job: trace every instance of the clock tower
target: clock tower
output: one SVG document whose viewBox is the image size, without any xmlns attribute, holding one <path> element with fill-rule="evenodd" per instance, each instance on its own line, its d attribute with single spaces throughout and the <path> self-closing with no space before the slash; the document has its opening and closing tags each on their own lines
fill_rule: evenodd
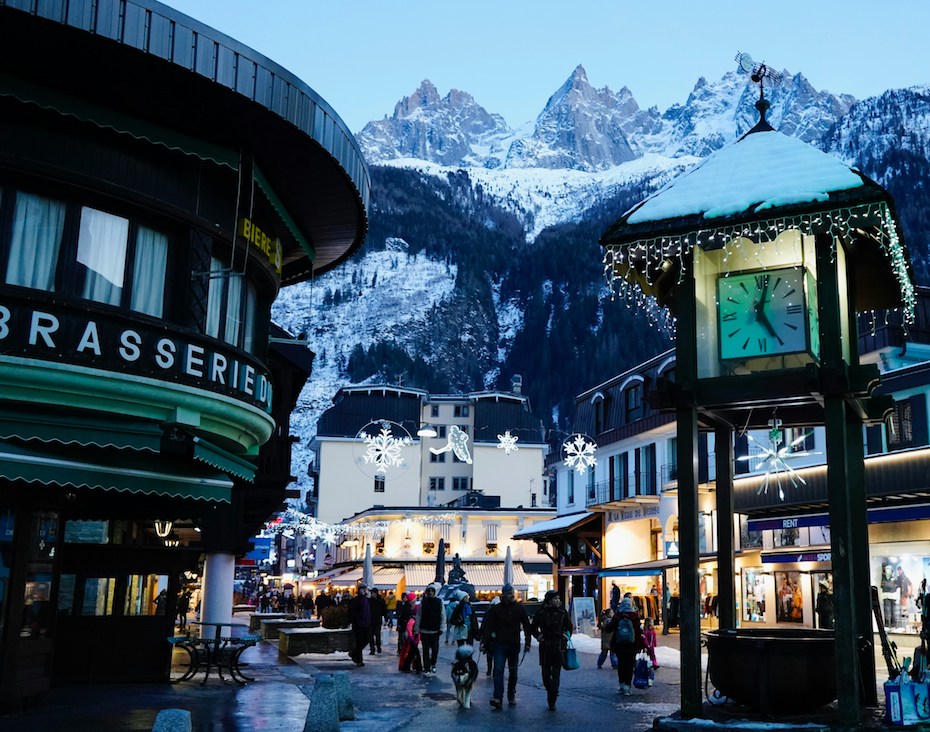
<svg viewBox="0 0 930 732">
<path fill-rule="evenodd" d="M 697 443 L 699 431 L 715 434 L 719 627 L 736 629 L 732 495 L 734 430 L 766 429 L 775 415 L 787 426 L 825 426 L 836 618 L 835 636 L 838 706 L 842 722 L 854 727 L 861 722 L 862 706 L 874 702 L 875 672 L 871 648 L 861 651 L 857 638 L 871 637 L 867 523 L 865 507 L 862 446 L 862 425 L 882 420 L 892 404 L 871 394 L 880 381 L 877 367 L 859 364 L 856 313 L 876 309 L 902 309 L 905 322 L 913 322 L 914 288 L 891 197 L 881 186 L 818 149 L 773 130 L 763 118 L 767 102 L 759 100 L 760 122 L 744 136 L 713 154 L 623 215 L 603 236 L 605 271 L 618 296 L 644 305 L 650 299 L 669 309 L 676 325 L 676 382 L 659 384 L 659 406 L 677 416 L 682 675 L 682 716 L 698 717 L 702 710 L 698 573 Z"/>
</svg>

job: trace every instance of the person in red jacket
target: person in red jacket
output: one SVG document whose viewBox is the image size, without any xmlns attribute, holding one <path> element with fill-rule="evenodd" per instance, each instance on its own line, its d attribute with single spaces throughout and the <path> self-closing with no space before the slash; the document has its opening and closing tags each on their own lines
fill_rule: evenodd
<svg viewBox="0 0 930 732">
<path fill-rule="evenodd" d="M 619 686 L 619 692 L 623 695 L 632 695 L 632 683 L 636 654 L 645 648 L 640 617 L 639 613 L 633 603 L 632 593 L 626 592 L 619 604 L 617 611 L 605 629 L 611 633 L 611 648 L 617 656 L 617 667 Z"/>
</svg>

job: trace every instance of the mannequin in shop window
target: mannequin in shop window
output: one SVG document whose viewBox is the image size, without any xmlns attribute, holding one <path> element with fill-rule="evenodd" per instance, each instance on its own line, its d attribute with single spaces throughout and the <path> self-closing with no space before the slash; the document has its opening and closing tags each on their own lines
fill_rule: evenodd
<svg viewBox="0 0 930 732">
<path fill-rule="evenodd" d="M 893 575 L 893 568 L 891 564 L 884 564 L 879 589 L 880 598 L 882 602 L 883 614 L 883 620 L 886 628 L 892 628 L 896 626 L 897 622 L 897 608 L 900 591 Z"/>
</svg>

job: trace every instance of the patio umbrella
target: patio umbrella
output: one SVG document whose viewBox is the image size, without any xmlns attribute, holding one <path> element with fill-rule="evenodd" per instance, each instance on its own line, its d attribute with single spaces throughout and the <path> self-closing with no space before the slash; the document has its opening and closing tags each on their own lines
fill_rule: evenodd
<svg viewBox="0 0 930 732">
<path fill-rule="evenodd" d="M 436 570 L 435 581 L 441 585 L 445 585 L 445 542 L 441 537 L 439 541 L 437 553 Z"/>
<path fill-rule="evenodd" d="M 506 550 L 503 573 L 503 584 L 506 585 L 508 584 L 512 586 L 514 581 L 514 575 L 513 562 L 511 552 L 511 548 L 508 546 Z"/>
<path fill-rule="evenodd" d="M 366 543 L 366 551 L 363 568 L 362 581 L 367 587 L 371 588 L 373 584 L 373 564 L 371 548 L 371 543 Z"/>
</svg>

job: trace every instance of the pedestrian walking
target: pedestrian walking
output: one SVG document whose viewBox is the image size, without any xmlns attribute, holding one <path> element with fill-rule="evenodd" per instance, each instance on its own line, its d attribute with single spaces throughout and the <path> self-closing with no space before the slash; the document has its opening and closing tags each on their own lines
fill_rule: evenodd
<svg viewBox="0 0 930 732">
<path fill-rule="evenodd" d="M 551 590 L 546 593 L 542 607 L 536 614 L 531 625 L 531 634 L 539 642 L 539 656 L 543 685 L 547 692 L 548 709 L 555 712 L 559 688 L 564 653 L 573 630 L 568 614 L 562 607 L 561 599 L 557 591 Z"/>
<path fill-rule="evenodd" d="M 423 676 L 430 676 L 435 674 L 441 636 L 446 631 L 446 622 L 445 609 L 442 601 L 437 596 L 439 586 L 434 583 L 427 586 L 424 596 L 417 607 L 416 614 L 415 632 L 420 635 L 423 652 Z"/>
<path fill-rule="evenodd" d="M 494 667 L 493 672 L 493 695 L 489 704 L 499 711 L 502 707 L 505 663 L 509 668 L 507 691 L 509 705 L 517 704 L 515 698 L 520 660 L 520 634 L 522 629 L 524 640 L 524 654 L 529 651 L 531 644 L 530 624 L 524 605 L 516 602 L 514 588 L 507 583 L 502 589 L 500 604 L 490 606 L 485 616 L 481 631 L 482 644 L 486 643 L 489 638 L 493 644 Z"/>
<path fill-rule="evenodd" d="M 414 617 L 416 596 L 412 591 L 403 596 L 400 602 L 397 603 L 397 608 L 396 615 L 398 635 L 397 648 L 397 653 L 401 654 L 408 637 L 408 621 Z"/>
<path fill-rule="evenodd" d="M 617 666 L 617 659 L 616 655 L 611 648 L 612 634 L 607 628 L 614 614 L 610 608 L 606 608 L 601 613 L 598 622 L 598 627 L 600 634 L 601 650 L 597 662 L 597 668 L 601 669 L 609 656 L 611 668 L 616 670 Z"/>
<path fill-rule="evenodd" d="M 394 620 L 396 616 L 396 609 L 398 602 L 397 598 L 393 590 L 390 590 L 385 598 L 385 602 L 387 613 L 387 624 L 389 629 L 394 629 Z"/>
<path fill-rule="evenodd" d="M 475 617 L 468 593 L 459 589 L 454 595 L 455 603 L 449 619 L 452 640 L 459 646 L 468 645 L 473 645 L 475 633 Z"/>
<path fill-rule="evenodd" d="M 382 627 L 387 613 L 385 601 L 381 596 L 377 588 L 372 588 L 369 597 L 369 601 L 371 612 L 371 618 L 370 655 L 382 652 L 381 644 L 382 642 Z"/>
<path fill-rule="evenodd" d="M 353 650 L 350 654 L 350 658 L 354 661 L 357 667 L 364 666 L 363 656 L 365 647 L 371 642 L 371 610 L 369 602 L 367 585 L 360 583 L 357 588 L 357 594 L 348 603 L 348 613 L 354 636 Z"/>
<path fill-rule="evenodd" d="M 633 603 L 632 594 L 628 592 L 623 597 L 619 604 L 616 612 L 607 627 L 612 637 L 611 647 L 617 657 L 618 662 L 617 667 L 619 687 L 619 692 L 623 695 L 632 695 L 632 681 L 636 655 L 644 646 L 640 616 Z"/>
</svg>

